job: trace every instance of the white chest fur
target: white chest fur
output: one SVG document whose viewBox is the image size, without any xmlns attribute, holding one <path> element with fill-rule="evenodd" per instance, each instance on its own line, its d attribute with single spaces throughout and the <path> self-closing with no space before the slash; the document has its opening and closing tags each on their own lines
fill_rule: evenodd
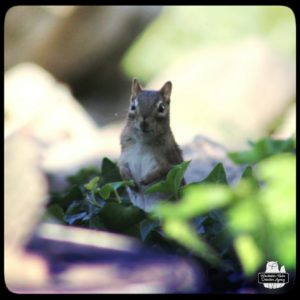
<svg viewBox="0 0 300 300">
<path fill-rule="evenodd" d="M 138 182 L 148 174 L 158 167 L 158 163 L 154 155 L 152 150 L 149 146 L 138 143 L 133 145 L 124 151 L 122 154 L 123 157 L 122 160 L 127 162 L 131 172 L 131 173 L 135 181 Z"/>
</svg>

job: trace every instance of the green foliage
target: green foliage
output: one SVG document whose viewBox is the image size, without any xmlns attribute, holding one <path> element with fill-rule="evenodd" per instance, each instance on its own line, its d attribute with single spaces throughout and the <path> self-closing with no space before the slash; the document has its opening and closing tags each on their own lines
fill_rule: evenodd
<svg viewBox="0 0 300 300">
<path fill-rule="evenodd" d="M 82 169 L 77 173 L 73 175 L 68 177 L 67 180 L 68 180 L 70 184 L 76 185 L 80 185 L 84 182 L 86 182 L 99 175 L 99 171 L 97 168 L 93 167 L 88 167 Z"/>
<path fill-rule="evenodd" d="M 90 180 L 90 182 L 84 185 L 85 188 L 90 191 L 94 192 L 96 190 L 98 181 L 99 181 L 99 176 L 98 176 L 94 177 L 94 178 Z"/>
<path fill-rule="evenodd" d="M 139 226 L 140 231 L 140 235 L 142 240 L 145 241 L 151 232 L 152 231 L 155 229 L 159 228 L 160 224 L 160 223 L 158 219 L 153 220 L 149 219 L 144 219 L 140 224 L 140 228 Z"/>
<path fill-rule="evenodd" d="M 268 138 L 264 138 L 254 143 L 250 142 L 251 148 L 249 151 L 235 152 L 229 152 L 228 155 L 234 162 L 238 164 L 242 164 L 246 163 L 253 164 L 257 163 L 266 158 L 275 154 L 285 152 L 291 152 L 295 150 L 295 139 L 292 137 L 286 140 L 275 140 Z"/>
<path fill-rule="evenodd" d="M 106 183 L 121 181 L 123 181 L 122 180 L 117 164 L 113 162 L 107 158 L 104 158 L 102 162 L 101 175 L 102 173 L 103 178 L 103 182 Z"/>
<path fill-rule="evenodd" d="M 64 224 L 85 226 L 85 227 L 118 231 L 126 230 L 142 220 L 144 215 L 143 211 L 131 205 L 126 192 L 126 187 L 134 185 L 132 180 L 122 181 L 116 164 L 105 157 L 102 162 L 101 170 L 94 168 L 86 168 L 81 170 L 76 174 L 68 178 L 71 184 L 67 190 L 62 193 L 53 193 L 47 211 L 45 220 L 54 219 Z"/>
<path fill-rule="evenodd" d="M 246 275 L 252 275 L 260 267 L 263 262 L 272 258 L 291 268 L 295 268 L 295 185 L 295 158 L 294 151 L 295 143 L 293 139 L 279 141 L 266 138 L 252 144 L 252 149 L 246 153 L 236 153 L 236 157 L 243 157 L 243 163 L 257 162 L 255 173 L 252 166 L 246 167 L 242 175 L 240 183 L 233 188 L 228 186 L 225 171 L 222 164 L 217 164 L 208 176 L 201 182 L 188 185 L 183 188 L 183 195 L 180 201 L 175 203 L 164 201 L 155 208 L 153 216 L 163 219 L 168 225 L 166 235 L 183 245 L 191 249 L 191 239 L 196 246 L 199 242 L 192 233 L 187 242 L 182 236 L 181 230 L 170 230 L 173 220 L 180 221 L 181 227 L 188 226 L 189 221 L 198 216 L 207 216 L 218 209 L 222 209 L 230 232 L 233 238 L 233 243 L 241 262 Z M 282 236 L 290 247 L 290 254 L 287 254 L 286 248 L 282 246 Z M 223 216 L 222 212 L 217 220 Z M 253 252 L 253 256 L 248 254 Z"/>
<path fill-rule="evenodd" d="M 258 269 L 261 264 L 265 262 L 263 259 L 263 255 L 260 250 L 257 246 L 253 239 L 250 235 L 243 234 L 238 236 L 237 236 L 234 242 L 235 248 L 236 248 L 240 258 L 245 274 L 249 276 L 255 273 Z"/>
<path fill-rule="evenodd" d="M 105 205 L 101 213 L 101 218 L 108 228 L 114 231 L 121 231 L 130 227 L 138 223 L 144 219 L 144 212 L 136 207 L 132 206 L 124 205 L 116 203 L 109 203 Z"/>
<path fill-rule="evenodd" d="M 186 187 L 181 201 L 175 203 L 171 202 L 162 202 L 155 208 L 154 212 L 158 217 L 165 218 L 170 218 L 183 219 L 192 218 L 202 214 L 206 213 L 215 208 L 223 206 L 227 204 L 231 201 L 231 196 L 232 192 L 226 185 L 207 184 L 196 185 Z"/>
<path fill-rule="evenodd" d="M 52 204 L 48 207 L 47 212 L 44 217 L 44 221 L 50 221 L 55 220 L 57 221 L 55 222 L 64 223 L 64 211 L 63 211 L 62 207 L 57 204 Z"/>
<path fill-rule="evenodd" d="M 152 213 L 147 213 L 131 204 L 126 188 L 134 186 L 134 181 L 122 181 L 116 164 L 105 157 L 100 169 L 92 168 L 83 169 L 73 176 L 69 177 L 70 186 L 63 193 L 52 193 L 44 220 L 58 222 L 69 225 L 107 230 L 134 236 L 147 244 L 164 248 L 175 253 L 190 255 L 216 269 L 228 272 L 238 272 L 240 263 L 245 275 L 251 278 L 259 271 L 268 260 L 276 260 L 290 270 L 295 270 L 296 248 L 296 232 L 295 228 L 296 218 L 296 174 L 295 139 L 279 141 L 266 138 L 251 144 L 251 150 L 244 152 L 230 154 L 236 161 L 250 164 L 245 169 L 238 184 L 232 187 L 228 185 L 226 172 L 222 164 L 218 163 L 202 181 L 181 186 L 184 174 L 190 163 L 187 161 L 173 167 L 168 173 L 165 180 L 155 183 L 147 189 L 147 193 L 163 192 L 167 194 L 167 200 L 163 199 L 154 209 Z"/>
<path fill-rule="evenodd" d="M 218 163 L 211 172 L 205 179 L 202 183 L 205 182 L 209 183 L 213 183 L 228 184 L 228 183 L 225 170 L 223 165 L 222 163 Z"/>
<path fill-rule="evenodd" d="M 129 186 L 133 186 L 134 184 L 135 183 L 131 180 L 126 180 L 128 181 L 121 181 L 109 183 L 107 183 L 97 190 L 97 191 L 101 197 L 105 200 L 109 199 L 112 192 L 114 192 L 118 201 L 121 201 L 117 192 L 118 189 L 124 187 Z"/>
<path fill-rule="evenodd" d="M 221 260 L 219 256 L 214 249 L 209 246 L 201 237 L 197 235 L 195 229 L 186 222 L 182 220 L 174 218 L 169 218 L 164 222 L 163 227 L 164 231 L 168 237 L 172 238 L 190 250 L 197 255 L 201 257 L 207 261 L 214 266 L 222 266 L 225 264 Z"/>
<path fill-rule="evenodd" d="M 166 177 L 166 180 L 161 181 L 155 184 L 148 188 L 145 192 L 147 193 L 160 192 L 169 194 L 169 198 L 171 199 L 173 198 L 178 199 L 179 197 L 180 188 L 184 175 L 185 172 L 190 162 L 191 161 L 186 161 L 173 167 L 168 173 Z"/>
</svg>

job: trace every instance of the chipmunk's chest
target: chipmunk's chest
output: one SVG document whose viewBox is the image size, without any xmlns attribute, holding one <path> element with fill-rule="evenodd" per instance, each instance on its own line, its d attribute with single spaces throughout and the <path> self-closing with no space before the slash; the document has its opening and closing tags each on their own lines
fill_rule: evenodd
<svg viewBox="0 0 300 300">
<path fill-rule="evenodd" d="M 125 152 L 121 155 L 124 155 L 123 159 L 127 162 L 134 180 L 138 182 L 144 177 L 160 165 L 154 150 L 149 146 L 138 143 L 133 145 L 129 148 L 125 150 Z"/>
</svg>

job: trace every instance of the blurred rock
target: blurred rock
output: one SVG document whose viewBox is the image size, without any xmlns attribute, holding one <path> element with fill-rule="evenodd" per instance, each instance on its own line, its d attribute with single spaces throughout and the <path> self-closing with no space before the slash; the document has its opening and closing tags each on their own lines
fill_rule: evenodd
<svg viewBox="0 0 300 300">
<path fill-rule="evenodd" d="M 93 163 L 99 165 L 103 157 L 106 156 L 117 159 L 120 152 L 119 135 L 122 128 L 118 125 L 112 125 L 100 130 L 96 125 L 88 114 L 72 95 L 68 87 L 56 81 L 54 77 L 42 68 L 34 64 L 28 63 L 23 63 L 11 69 L 5 73 L 5 139 L 21 130 L 26 131 L 27 135 L 32 137 L 36 141 L 41 157 L 41 166 L 46 173 L 54 175 L 55 185 L 63 187 L 63 183 L 67 175 L 72 174 L 82 167 Z"/>
<path fill-rule="evenodd" d="M 48 36 L 54 29 L 57 23 L 59 23 L 61 18 L 58 14 L 54 14 L 52 10 L 46 9 L 41 6 L 22 6 L 20 5 L 11 7 L 7 12 L 5 17 L 4 38 L 5 46 L 4 48 L 5 60 L 4 59 L 5 71 L 17 64 L 27 61 L 34 60 L 35 54 L 40 46 L 42 44 L 46 41 Z M 61 12 L 69 9 L 65 7 L 61 7 Z"/>
<path fill-rule="evenodd" d="M 188 54 L 168 69 L 163 72 L 149 84 L 148 88 L 159 88 L 166 80 L 171 80 L 173 84 L 171 111 L 171 123 L 179 143 L 183 144 L 192 139 L 196 134 L 200 133 L 232 149 L 239 149 L 244 148 L 248 139 L 255 140 L 267 134 L 270 124 L 282 114 L 289 102 L 295 95 L 295 62 L 289 60 L 277 53 L 262 39 L 258 37 L 253 37 L 233 44 L 213 46 L 200 49 Z M 286 134 L 289 135 L 296 131 L 293 125 Z"/>
<path fill-rule="evenodd" d="M 24 251 L 23 252 L 17 251 L 13 248 L 5 247 L 4 264 L 4 275 L 6 287 L 12 292 L 15 293 L 21 292 L 24 288 L 30 292 L 41 287 L 41 286 L 45 286 L 50 279 L 48 272 L 48 266 L 46 261 L 42 257 L 37 254 L 30 254 Z"/>
<path fill-rule="evenodd" d="M 39 167 L 40 157 L 38 146 L 32 138 L 25 133 L 20 132 L 11 136 L 5 140 L 5 197 L 5 209 L 4 213 L 5 235 L 5 244 L 17 250 L 22 249 L 30 237 L 43 212 L 47 195 L 47 184 L 43 174 Z"/>
<path fill-rule="evenodd" d="M 287 138 L 288 137 L 292 134 L 296 134 L 296 103 L 294 102 L 293 104 L 288 107 L 286 113 L 281 116 L 280 124 L 273 134 L 274 138 L 283 139 Z"/>
<path fill-rule="evenodd" d="M 48 144 L 64 138 L 75 138 L 83 136 L 95 130 L 95 125 L 83 108 L 77 103 L 67 86 L 57 82 L 53 76 L 43 69 L 36 65 L 31 63 L 23 63 L 11 69 L 5 73 L 5 136 L 7 136 L 20 128 L 29 124 L 31 130 L 33 130 L 36 137 L 43 140 L 43 143 Z"/>
<path fill-rule="evenodd" d="M 192 160 L 185 174 L 185 178 L 187 183 L 198 182 L 204 180 L 218 163 L 222 163 L 224 167 L 226 173 L 227 179 L 229 184 L 233 185 L 239 181 L 243 171 L 246 167 L 243 165 L 236 165 L 228 158 L 227 154 L 228 150 L 223 146 L 213 141 L 206 137 L 201 135 L 197 135 L 193 140 L 193 141 L 182 147 L 184 160 Z"/>
<path fill-rule="evenodd" d="M 53 74 L 56 78 L 69 83 L 81 79 L 91 72 L 96 77 L 106 78 L 108 70 L 112 75 L 118 70 L 121 57 L 134 39 L 143 29 L 161 10 L 161 6 L 64 6 L 60 7 L 38 6 L 15 6 L 8 10 L 5 21 L 5 70 L 18 63 L 30 60 L 40 65 Z M 109 62 L 110 67 L 102 68 Z"/>
<path fill-rule="evenodd" d="M 95 124 L 81 106 L 74 98 L 67 87 L 59 83 L 47 72 L 34 64 L 25 63 L 19 65 L 5 73 L 5 137 L 9 136 L 22 128 L 26 130 L 32 137 L 36 139 L 42 149 L 42 166 L 48 171 L 70 168 L 90 159 L 91 155 L 95 154 L 93 151 L 101 153 L 101 141 L 97 144 L 97 128 Z"/>
<path fill-rule="evenodd" d="M 39 257 L 35 255 L 29 255 L 24 252 L 25 245 L 30 240 L 41 217 L 43 215 L 47 197 L 47 183 L 44 175 L 39 167 L 39 146 L 24 132 L 18 132 L 5 140 L 5 170 L 4 175 L 5 179 L 4 194 L 4 268 L 5 282 L 10 291 L 14 287 L 20 284 L 24 285 L 37 286 L 45 281 L 47 277 L 47 267 L 44 261 Z"/>
<path fill-rule="evenodd" d="M 45 284 L 38 287 L 18 286 L 18 292 L 49 293 L 159 293 L 201 292 L 204 282 L 200 268 L 190 259 L 167 254 L 160 251 L 146 248 L 135 239 L 112 233 L 52 224 L 42 224 L 28 247 L 29 251 L 40 255 L 48 263 L 50 280 Z"/>
</svg>

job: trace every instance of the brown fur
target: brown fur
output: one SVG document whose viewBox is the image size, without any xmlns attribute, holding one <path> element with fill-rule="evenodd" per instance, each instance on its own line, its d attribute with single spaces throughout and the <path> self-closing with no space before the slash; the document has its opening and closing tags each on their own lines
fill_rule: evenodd
<svg viewBox="0 0 300 300">
<path fill-rule="evenodd" d="M 172 166 L 183 162 L 181 151 L 179 147 L 176 143 L 170 127 L 169 107 L 170 103 L 171 83 L 167 82 L 159 91 L 147 90 L 143 90 L 137 80 L 133 80 L 132 89 L 132 93 L 130 99 L 130 106 L 127 121 L 121 135 L 121 147 L 122 153 L 119 161 L 119 165 L 121 176 L 125 179 L 134 179 L 138 187 L 146 186 L 153 182 L 164 178 L 167 173 Z M 162 112 L 158 111 L 161 107 Z M 135 106 L 133 110 L 131 106 Z M 138 168 L 139 172 L 134 168 Z M 151 169 L 148 164 L 151 164 Z M 146 174 L 143 174 L 145 170 Z"/>
</svg>

